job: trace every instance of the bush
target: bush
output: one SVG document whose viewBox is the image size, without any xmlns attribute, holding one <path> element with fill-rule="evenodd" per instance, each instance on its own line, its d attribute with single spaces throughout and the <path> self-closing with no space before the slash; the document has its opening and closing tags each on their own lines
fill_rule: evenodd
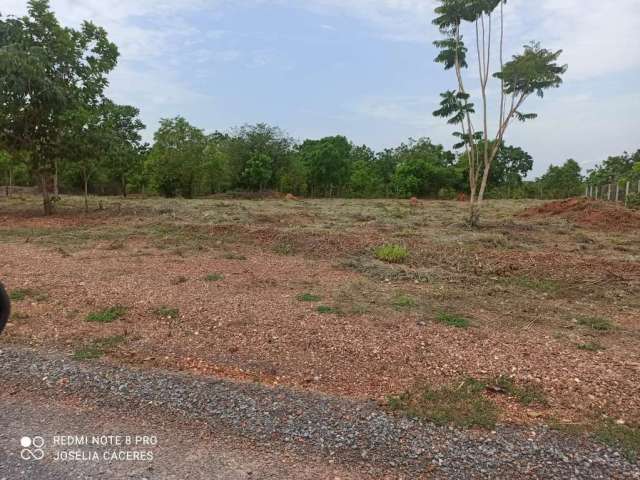
<svg viewBox="0 0 640 480">
<path fill-rule="evenodd" d="M 404 247 L 399 245 L 391 244 L 387 244 L 377 248 L 375 251 L 375 257 L 380 260 L 390 263 L 402 263 L 408 258 L 409 254 L 408 250 Z"/>
<path fill-rule="evenodd" d="M 627 207 L 640 210 L 640 193 L 634 193 L 636 194 L 631 194 L 627 197 L 626 202 Z"/>
</svg>

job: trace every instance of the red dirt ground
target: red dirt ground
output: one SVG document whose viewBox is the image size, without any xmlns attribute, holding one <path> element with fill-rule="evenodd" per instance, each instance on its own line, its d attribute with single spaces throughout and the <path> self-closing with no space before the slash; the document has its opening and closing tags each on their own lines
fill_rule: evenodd
<svg viewBox="0 0 640 480">
<path fill-rule="evenodd" d="M 538 207 L 525 210 L 520 216 L 524 218 L 546 217 L 559 216 L 585 227 L 601 230 L 625 231 L 640 228 L 640 214 L 615 203 L 579 198 L 570 199 L 550 202 Z"/>
</svg>

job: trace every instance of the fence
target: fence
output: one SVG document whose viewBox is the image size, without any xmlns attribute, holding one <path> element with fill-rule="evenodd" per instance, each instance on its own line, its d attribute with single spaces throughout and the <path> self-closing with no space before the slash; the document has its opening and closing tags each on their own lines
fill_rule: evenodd
<svg viewBox="0 0 640 480">
<path fill-rule="evenodd" d="M 640 195 L 640 180 L 636 181 L 614 182 L 601 185 L 586 184 L 585 196 L 589 198 L 608 201 L 623 202 L 626 204 L 630 195 L 635 194 Z"/>
</svg>

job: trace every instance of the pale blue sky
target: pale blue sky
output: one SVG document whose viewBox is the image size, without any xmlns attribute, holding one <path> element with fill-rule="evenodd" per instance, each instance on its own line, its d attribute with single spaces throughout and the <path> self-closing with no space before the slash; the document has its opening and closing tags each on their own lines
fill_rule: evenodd
<svg viewBox="0 0 640 480">
<path fill-rule="evenodd" d="M 149 140 L 160 118 L 181 115 L 205 130 L 225 130 L 244 123 L 265 122 L 278 125 L 298 140 L 342 133 L 356 143 L 364 143 L 376 149 L 394 146 L 411 137 L 427 136 L 450 147 L 450 127 L 430 114 L 437 106 L 439 92 L 454 87 L 454 76 L 432 62 L 435 52 L 431 43 L 439 34 L 430 24 L 434 0 L 52 0 L 52 6 L 64 23 L 74 25 L 87 18 L 106 28 L 121 50 L 120 66 L 112 73 L 109 94 L 118 102 L 136 105 L 149 128 Z M 564 48 L 563 62 L 570 64 L 564 86 L 541 101 L 533 99 L 524 110 L 540 113 L 539 119 L 524 126 L 518 124 L 507 135 L 507 142 L 524 147 L 535 159 L 534 174 L 540 174 L 552 163 L 559 163 L 572 156 L 587 168 L 610 154 L 640 148 L 639 91 L 640 64 L 640 0 L 618 0 L 615 4 L 598 0 L 509 0 L 505 11 L 509 54 L 531 40 L 539 40 L 548 48 Z M 1 13 L 25 13 L 25 0 L 2 0 Z M 467 74 L 468 89 L 478 83 L 472 67 Z"/>
</svg>

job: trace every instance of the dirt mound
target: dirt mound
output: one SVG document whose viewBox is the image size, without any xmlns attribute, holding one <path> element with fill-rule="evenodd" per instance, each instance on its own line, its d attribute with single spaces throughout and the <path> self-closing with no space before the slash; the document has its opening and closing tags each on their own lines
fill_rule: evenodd
<svg viewBox="0 0 640 480">
<path fill-rule="evenodd" d="M 640 228 L 640 213 L 626 208 L 620 204 L 609 202 L 599 201 L 583 198 L 572 198 L 565 200 L 553 201 L 538 207 L 527 209 L 519 215 L 524 218 L 547 217 L 559 216 L 579 225 L 596 229 L 621 231 Z"/>
</svg>

